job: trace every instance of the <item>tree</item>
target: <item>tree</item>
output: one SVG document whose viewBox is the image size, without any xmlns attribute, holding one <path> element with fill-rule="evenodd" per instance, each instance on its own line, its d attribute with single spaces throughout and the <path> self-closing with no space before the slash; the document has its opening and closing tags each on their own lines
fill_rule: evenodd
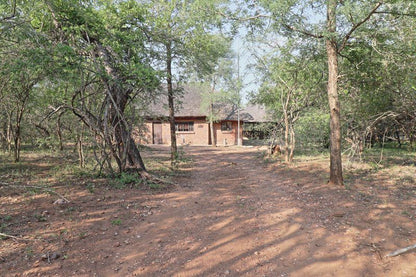
<svg viewBox="0 0 416 277">
<path fill-rule="evenodd" d="M 310 48 L 305 51 L 300 51 L 301 47 L 293 43 L 287 43 L 286 47 L 279 47 L 278 55 L 258 57 L 258 69 L 263 75 L 262 83 L 258 94 L 254 96 L 254 101 L 265 105 L 274 115 L 277 121 L 283 117 L 283 144 L 282 151 L 285 156 L 285 162 L 292 163 L 294 152 L 296 146 L 295 123 L 308 107 L 317 105 L 318 96 L 322 89 L 323 70 L 320 65 L 322 61 L 322 55 L 314 51 L 310 51 Z M 274 48 L 271 52 L 277 52 Z"/>
<path fill-rule="evenodd" d="M 7 9 L 2 4 L 0 7 L 0 21 L 1 25 L 0 42 L 3 42 L 0 55 L 1 59 L 0 64 L 0 97 L 2 97 L 2 107 L 6 120 L 2 137 L 6 141 L 10 151 L 11 139 L 14 143 L 14 162 L 20 161 L 20 153 L 22 141 L 22 129 L 23 119 L 29 102 L 33 96 L 34 87 L 47 75 L 51 64 L 50 51 L 50 44 L 32 25 L 27 22 L 28 10 L 20 9 L 17 5 L 16 1 L 13 1 L 11 7 L 12 11 L 7 16 Z"/>
<path fill-rule="evenodd" d="M 397 8 L 409 9 L 414 6 L 413 1 L 393 1 L 387 5 L 382 1 L 362 1 L 358 0 L 340 1 L 336 0 L 316 1 L 275 1 L 265 0 L 258 2 L 250 2 L 251 14 L 251 19 L 262 19 L 273 28 L 273 32 L 282 36 L 324 42 L 326 46 L 326 52 L 328 71 L 328 82 L 327 91 L 330 119 L 330 174 L 329 183 L 337 185 L 343 184 L 341 152 L 341 111 L 338 96 L 338 83 L 340 78 L 338 66 L 338 57 L 349 45 L 353 40 L 353 36 L 361 27 L 375 18 L 379 20 L 390 13 L 405 14 L 407 10 Z"/>
<path fill-rule="evenodd" d="M 343 52 L 340 65 L 344 78 L 340 81 L 341 101 L 345 103 L 344 114 L 344 126 L 346 126 L 344 133 L 346 140 L 350 145 L 349 154 L 351 158 L 360 157 L 364 149 L 373 145 L 375 140 L 384 136 L 391 140 L 396 140 L 400 147 L 403 143 L 402 138 L 408 139 L 411 145 L 412 140 L 414 111 L 415 96 L 412 88 L 414 84 L 414 67 L 415 60 L 412 54 L 414 50 L 414 32 L 415 18 L 407 16 L 399 16 L 391 14 L 387 20 L 370 22 L 357 31 L 354 43 Z"/>
<path fill-rule="evenodd" d="M 61 2 L 47 2 L 41 8 L 48 11 L 49 21 L 44 23 L 50 36 L 59 50 L 56 54 L 66 75 L 61 76 L 71 79 L 74 89 L 69 107 L 104 144 L 117 164 L 119 172 L 125 171 L 129 168 L 137 169 L 143 177 L 147 177 L 145 165 L 131 135 L 131 124 L 126 117 L 129 106 L 138 95 L 147 95 L 151 97 L 151 93 L 158 84 L 156 73 L 151 67 L 144 44 L 145 36 L 141 28 L 143 9 L 136 1 L 129 1 L 117 3 L 110 1 L 102 1 L 98 3 L 92 3 L 86 2 L 80 6 L 77 1 L 65 1 Z M 103 158 L 106 160 L 110 157 L 105 153 Z M 107 161 L 110 168 L 111 163 Z"/>
<path fill-rule="evenodd" d="M 150 43 L 156 55 L 156 59 L 165 72 L 165 78 L 169 110 L 170 133 L 171 139 L 171 163 L 175 166 L 178 155 L 176 141 L 175 118 L 175 98 L 179 96 L 181 91 L 180 84 L 187 72 L 196 72 L 200 75 L 206 75 L 213 71 L 213 69 L 219 58 L 225 55 L 229 48 L 229 44 L 226 38 L 218 32 L 217 27 L 221 24 L 215 12 L 223 1 L 188 1 L 178 0 L 172 1 L 150 0 L 147 7 L 148 13 L 146 16 L 146 26 L 144 28 L 149 37 Z M 176 83 L 176 89 L 174 89 L 174 83 Z"/>
<path fill-rule="evenodd" d="M 202 105 L 201 109 L 208 114 L 207 119 L 209 121 L 210 129 L 211 142 L 214 147 L 217 144 L 213 126 L 220 118 L 216 109 L 218 105 L 230 104 L 231 95 L 233 82 L 233 70 L 232 57 L 228 57 L 224 58 L 221 58 L 214 67 L 213 72 L 201 77 L 200 91 L 202 92 Z"/>
</svg>

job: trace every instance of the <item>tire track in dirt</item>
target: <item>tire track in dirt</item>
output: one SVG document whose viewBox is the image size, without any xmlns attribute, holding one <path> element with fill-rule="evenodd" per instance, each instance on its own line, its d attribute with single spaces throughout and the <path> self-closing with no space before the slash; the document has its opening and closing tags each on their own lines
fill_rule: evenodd
<svg viewBox="0 0 416 277">
<path fill-rule="evenodd" d="M 372 256 L 363 258 L 357 249 L 356 233 L 360 231 L 345 224 L 334 222 L 340 220 L 329 215 L 336 207 L 336 202 L 343 206 L 345 194 L 340 193 L 336 198 L 327 197 L 320 191 L 315 192 L 316 182 L 322 181 L 322 170 L 298 167 L 289 168 L 284 165 L 268 165 L 260 158 L 261 154 L 256 148 L 188 148 L 187 152 L 194 161 L 190 178 L 180 178 L 178 191 L 167 194 L 165 200 L 166 208 L 157 221 L 160 229 L 151 233 L 160 235 L 159 248 L 149 251 L 142 274 L 146 276 L 361 276 L 382 276 L 383 266 L 377 261 L 372 261 Z M 157 257 L 163 257 L 156 267 L 154 262 Z M 165 218 L 170 218 L 169 224 L 163 224 Z"/>
</svg>

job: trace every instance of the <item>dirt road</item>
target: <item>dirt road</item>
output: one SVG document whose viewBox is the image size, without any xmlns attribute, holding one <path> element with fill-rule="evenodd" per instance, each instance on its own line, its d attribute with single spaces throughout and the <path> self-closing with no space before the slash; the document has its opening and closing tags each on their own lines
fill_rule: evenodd
<svg viewBox="0 0 416 277">
<path fill-rule="evenodd" d="M 65 207 L 50 207 L 50 202 L 39 202 L 38 210 L 48 209 L 48 225 L 42 229 L 42 223 L 32 223 L 32 228 L 48 240 L 35 243 L 31 246 L 35 254 L 25 260 L 17 255 L 18 251 L 24 253 L 27 246 L 17 246 L 10 239 L 2 245 L 11 251 L 3 251 L 0 275 L 81 276 L 416 276 L 415 252 L 393 258 L 385 258 L 387 252 L 415 240 L 414 228 L 416 222 L 397 216 L 394 203 L 381 202 L 383 187 L 376 194 L 327 186 L 326 181 L 325 162 L 315 162 L 299 163 L 290 167 L 281 163 L 268 164 L 261 157 L 261 152 L 256 148 L 227 148 L 189 147 L 184 150 L 193 161 L 181 176 L 175 177 L 176 187 L 170 191 L 159 193 L 146 193 L 133 189 L 97 191 L 93 194 L 78 189 L 67 192 L 73 202 Z M 47 262 L 41 259 L 41 253 L 62 253 L 62 258 Z M 149 155 L 167 155 L 167 148 L 155 148 Z"/>
</svg>

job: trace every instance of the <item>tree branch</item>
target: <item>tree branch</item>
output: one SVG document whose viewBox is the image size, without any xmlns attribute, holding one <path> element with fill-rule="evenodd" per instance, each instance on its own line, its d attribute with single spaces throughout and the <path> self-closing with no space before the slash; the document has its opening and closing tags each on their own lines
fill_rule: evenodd
<svg viewBox="0 0 416 277">
<path fill-rule="evenodd" d="M 11 235 L 10 235 L 3 233 L 0 232 L 0 237 L 13 238 L 11 239 L 22 240 L 31 241 L 36 239 L 31 239 L 19 237 Z"/>
<path fill-rule="evenodd" d="M 375 6 L 365 18 L 361 21 L 354 25 L 351 29 L 346 35 L 343 40 L 340 46 L 337 51 L 339 53 L 344 49 L 347 43 L 351 36 L 357 29 L 371 18 L 371 17 L 377 10 L 382 4 L 381 2 L 378 2 Z"/>
<path fill-rule="evenodd" d="M 0 182 L 0 186 L 10 187 L 17 188 L 33 188 L 43 190 L 49 193 L 50 193 L 54 194 L 58 196 L 62 199 L 69 203 L 70 201 L 61 194 L 56 192 L 56 191 L 43 187 L 39 186 L 29 185 L 18 185 L 10 184 L 2 182 Z"/>
<path fill-rule="evenodd" d="M 408 13 L 403 13 L 391 11 L 376 11 L 373 13 L 378 14 L 388 14 L 392 15 L 401 16 L 416 17 L 416 14 Z"/>
<path fill-rule="evenodd" d="M 314 34 L 309 32 L 305 30 L 298 29 L 292 26 L 285 24 L 283 24 L 284 27 L 292 31 L 294 31 L 302 34 L 307 36 L 319 39 L 324 38 L 324 35 L 320 34 Z"/>
<path fill-rule="evenodd" d="M 12 6 L 12 11 L 11 15 L 0 19 L 0 23 L 2 21 L 6 21 L 12 19 L 16 16 L 16 7 L 17 5 L 16 0 L 14 0 Z"/>
</svg>

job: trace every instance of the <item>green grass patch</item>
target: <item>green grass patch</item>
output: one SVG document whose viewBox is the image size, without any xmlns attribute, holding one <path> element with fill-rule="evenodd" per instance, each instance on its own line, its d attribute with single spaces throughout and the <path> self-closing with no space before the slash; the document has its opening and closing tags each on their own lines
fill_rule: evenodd
<svg viewBox="0 0 416 277">
<path fill-rule="evenodd" d="M 121 219 L 114 219 L 116 220 L 112 220 L 111 223 L 113 226 L 120 226 L 122 223 Z"/>
</svg>

